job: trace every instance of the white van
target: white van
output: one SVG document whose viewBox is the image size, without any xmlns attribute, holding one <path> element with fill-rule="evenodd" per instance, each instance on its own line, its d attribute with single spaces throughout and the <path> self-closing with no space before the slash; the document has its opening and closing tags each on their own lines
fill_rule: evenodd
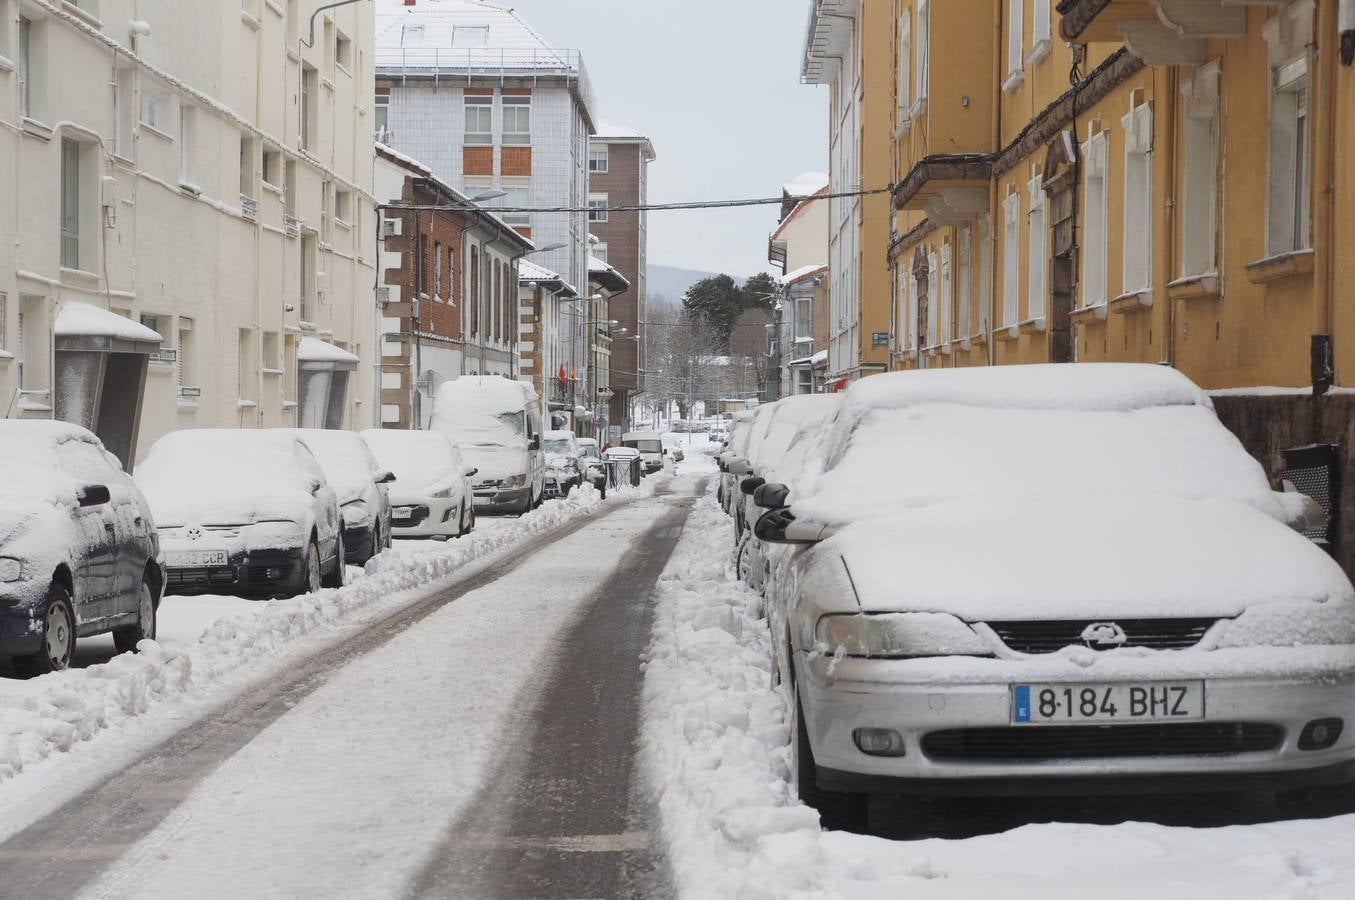
<svg viewBox="0 0 1355 900">
<path fill-rule="evenodd" d="M 657 431 L 623 433 L 621 446 L 638 450 L 642 457 L 646 474 L 662 471 L 663 465 L 663 458 L 667 452 L 664 448 L 662 442 L 662 434 Z"/>
<path fill-rule="evenodd" d="M 543 430 L 539 399 L 532 385 L 503 377 L 489 376 L 464 376 L 445 383 L 438 389 L 430 427 L 448 435 L 457 446 L 468 465 L 479 469 L 473 483 L 474 507 L 477 513 L 523 513 L 539 505 L 544 497 L 544 458 L 541 441 Z"/>
</svg>

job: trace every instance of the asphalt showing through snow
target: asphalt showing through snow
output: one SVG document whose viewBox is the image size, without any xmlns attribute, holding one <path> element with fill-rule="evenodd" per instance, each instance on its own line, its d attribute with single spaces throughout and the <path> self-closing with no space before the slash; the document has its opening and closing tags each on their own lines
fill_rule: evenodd
<svg viewBox="0 0 1355 900">
<path fill-rule="evenodd" d="M 127 849 L 158 827 L 204 780 L 254 738 L 330 680 L 336 672 L 405 632 L 427 617 L 468 594 L 486 587 L 551 545 L 627 507 L 619 506 L 576 520 L 502 557 L 494 566 L 414 603 L 371 629 L 315 655 L 282 678 L 258 686 L 190 726 L 96 788 L 76 798 L 0 845 L 0 896 L 57 898 L 77 896 L 115 863 Z M 212 886 L 204 885 L 198 896 L 212 896 Z"/>
<path fill-rule="evenodd" d="M 415 883 L 415 896 L 517 900 L 521 898 L 661 898 L 672 894 L 650 809 L 640 787 L 636 764 L 642 656 L 652 635 L 652 592 L 678 541 L 695 497 L 679 500 L 655 522 L 596 593 L 588 609 L 561 642 L 554 669 L 546 675 L 529 717 L 501 739 L 507 755 Z"/>
</svg>

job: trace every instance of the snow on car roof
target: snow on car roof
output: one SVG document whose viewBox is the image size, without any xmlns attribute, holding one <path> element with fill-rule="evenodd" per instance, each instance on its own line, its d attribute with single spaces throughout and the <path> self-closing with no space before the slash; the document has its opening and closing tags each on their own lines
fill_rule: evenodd
<svg viewBox="0 0 1355 900">
<path fill-rule="evenodd" d="M 69 442 L 87 443 L 102 449 L 102 445 L 94 434 L 79 426 L 57 421 L 0 419 L 0 466 L 12 473 L 22 473 L 22 477 L 0 478 L 0 502 L 7 500 L 35 501 L 70 505 L 75 503 L 75 492 L 81 486 L 78 480 L 56 465 L 58 448 Z"/>
<path fill-rule="evenodd" d="M 526 438 L 515 426 L 500 419 L 502 415 L 512 416 L 537 403 L 537 395 L 531 384 L 494 376 L 463 376 L 443 384 L 436 393 L 432 427 L 447 434 L 459 445 L 476 444 L 514 446 L 523 444 Z"/>
<path fill-rule="evenodd" d="M 750 461 L 759 474 L 767 473 L 768 480 L 781 480 L 781 470 L 793 443 L 816 430 L 836 412 L 841 402 L 841 394 L 808 394 L 784 398 L 773 404 L 773 410 L 766 430 L 756 446 L 750 446 Z M 803 463 L 803 454 L 800 454 L 794 468 Z"/>
<path fill-rule="evenodd" d="M 371 429 L 361 433 L 382 467 L 393 472 L 396 477 L 394 491 L 403 497 L 426 492 L 434 492 L 450 485 L 453 480 L 460 477 L 461 459 L 454 444 L 447 435 L 439 431 L 410 431 L 391 429 Z"/>
<path fill-rule="evenodd" d="M 211 525 L 244 524 L 265 519 L 304 520 L 314 502 L 297 456 L 298 437 L 283 430 L 221 429 L 188 429 L 170 433 L 158 439 L 143 462 L 138 466 L 134 477 L 149 502 L 158 525 L 173 526 L 195 523 Z"/>
<path fill-rule="evenodd" d="M 543 438 L 549 440 L 583 440 L 577 438 L 574 432 L 567 430 L 550 430 L 543 433 Z"/>
</svg>

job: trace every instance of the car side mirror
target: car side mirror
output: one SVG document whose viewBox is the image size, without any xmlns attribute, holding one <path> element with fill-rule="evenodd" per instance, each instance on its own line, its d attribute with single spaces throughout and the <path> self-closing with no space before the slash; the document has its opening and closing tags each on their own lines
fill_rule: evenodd
<svg viewBox="0 0 1355 900">
<path fill-rule="evenodd" d="M 746 495 L 753 495 L 755 491 L 766 483 L 765 479 L 761 477 L 750 477 L 742 480 L 740 487 L 742 493 Z"/>
<path fill-rule="evenodd" d="M 464 477 L 472 477 L 476 475 L 479 471 L 477 467 L 467 467 L 464 473 Z"/>
<path fill-rule="evenodd" d="M 728 472 L 737 476 L 748 475 L 753 471 L 748 460 L 737 456 L 728 463 Z"/>
<path fill-rule="evenodd" d="M 392 472 L 387 470 L 376 473 L 375 483 L 380 484 L 387 484 L 395 482 L 397 480 L 396 475 Z"/>
<path fill-rule="evenodd" d="M 669 455 L 669 450 L 665 447 L 662 451 L 662 455 L 666 456 Z"/>
<path fill-rule="evenodd" d="M 835 529 L 816 523 L 799 521 L 788 508 L 772 509 L 763 514 L 754 525 L 754 533 L 757 538 L 765 543 L 806 545 L 820 542 L 833 536 Z"/>
<path fill-rule="evenodd" d="M 541 448 L 541 441 L 539 436 L 533 436 L 529 442 L 529 449 L 533 451 L 539 451 Z"/>
<path fill-rule="evenodd" d="M 317 479 L 311 479 L 308 486 L 309 488 L 309 492 L 313 495 L 318 494 L 324 486 L 324 482 Z"/>
<path fill-rule="evenodd" d="M 785 484 L 765 483 L 753 489 L 752 496 L 755 504 L 760 507 L 771 510 L 781 509 L 786 507 L 790 489 Z"/>
<path fill-rule="evenodd" d="M 79 507 L 84 508 L 108 504 L 111 500 L 111 494 L 109 489 L 106 485 L 98 484 L 84 485 L 77 492 L 77 500 Z"/>
</svg>

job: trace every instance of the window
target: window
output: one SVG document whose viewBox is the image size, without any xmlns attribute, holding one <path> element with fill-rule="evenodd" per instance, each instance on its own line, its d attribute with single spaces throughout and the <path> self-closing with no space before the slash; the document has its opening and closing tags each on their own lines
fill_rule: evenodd
<svg viewBox="0 0 1355 900">
<path fill-rule="evenodd" d="M 115 133 L 113 152 L 124 160 L 133 160 L 135 156 L 133 132 L 136 116 L 134 82 L 134 69 L 120 66 L 115 70 L 114 83 Z"/>
<path fill-rule="evenodd" d="M 81 261 L 80 237 L 81 229 L 81 147 L 78 142 L 64 137 L 61 144 L 61 163 L 60 262 L 62 268 L 79 269 Z"/>
<path fill-rule="evenodd" d="M 390 94 L 377 94 L 375 98 L 374 110 L 375 124 L 375 139 L 380 142 L 389 144 L 390 138 L 389 120 Z"/>
<path fill-rule="evenodd" d="M 427 235 L 421 232 L 417 235 L 415 245 L 415 287 L 416 293 L 420 298 L 428 295 L 427 272 L 428 267 L 427 252 Z"/>
<path fill-rule="evenodd" d="M 507 192 L 500 202 L 502 206 L 510 208 L 531 206 L 531 194 L 530 181 L 526 179 L 512 179 L 504 178 L 501 188 Z M 523 212 L 505 212 L 502 217 L 506 223 L 516 226 L 531 226 L 531 214 Z"/>
<path fill-rule="evenodd" d="M 254 354 L 253 329 L 240 328 L 238 332 L 237 371 L 237 395 L 240 401 L 247 402 L 252 402 L 256 399 L 254 390 L 258 365 Z"/>
<path fill-rule="evenodd" d="M 1045 198 L 1042 183 L 1042 175 L 1036 174 L 1028 185 L 1030 200 L 1030 211 L 1028 215 L 1028 306 L 1026 318 L 1030 320 L 1044 319 L 1045 314 L 1045 298 L 1047 287 L 1047 230 L 1045 210 Z"/>
<path fill-rule="evenodd" d="M 1107 228 L 1107 179 L 1108 137 L 1104 130 L 1089 137 L 1082 147 L 1084 182 L 1084 210 L 1081 288 L 1081 307 L 1093 307 L 1106 303 L 1108 233 Z"/>
<path fill-rule="evenodd" d="M 420 46 L 423 42 L 425 30 L 423 23 L 406 23 L 402 25 L 401 36 L 401 47 L 415 47 Z"/>
<path fill-rule="evenodd" d="M 254 198 L 256 194 L 255 185 L 255 163 L 256 159 L 255 142 L 251 137 L 242 134 L 240 138 L 239 189 L 241 198 Z"/>
<path fill-rule="evenodd" d="M 352 223 L 352 191 L 336 186 L 334 197 L 334 217 L 337 222 L 346 225 Z"/>
<path fill-rule="evenodd" d="M 589 151 L 588 169 L 590 173 L 607 173 L 609 170 L 609 146 L 606 144 L 590 144 Z"/>
<path fill-rule="evenodd" d="M 184 387 L 196 387 L 193 369 L 192 336 L 192 318 L 180 316 L 178 320 L 177 369 L 178 386 L 181 394 Z"/>
<path fill-rule="evenodd" d="M 284 164 L 284 206 L 285 214 L 295 218 L 297 211 L 297 186 L 298 178 L 297 161 L 289 159 Z"/>
<path fill-rule="evenodd" d="M 911 91 L 912 53 L 912 25 L 911 10 L 906 8 L 900 20 L 899 31 L 898 92 L 899 115 L 901 123 L 910 121 L 912 102 Z"/>
<path fill-rule="evenodd" d="M 503 106 L 503 125 L 502 144 L 507 145 L 531 145 L 531 96 L 506 96 L 502 98 Z"/>
<path fill-rule="evenodd" d="M 939 275 L 937 280 L 939 292 L 936 298 L 938 329 L 938 343 L 944 343 L 953 339 L 952 324 L 952 313 L 954 301 L 954 288 L 952 258 L 952 247 L 948 242 L 941 246 Z"/>
<path fill-rule="evenodd" d="M 180 108 L 180 132 L 179 136 L 180 162 L 180 185 L 197 189 L 194 177 L 195 171 L 196 133 L 196 109 L 186 104 L 182 104 Z"/>
<path fill-rule="evenodd" d="M 469 302 L 465 304 L 466 326 L 466 331 L 472 335 L 478 335 L 479 331 L 480 275 L 480 253 L 478 247 L 472 247 L 472 252 L 469 276 L 469 283 L 470 293 Z"/>
<path fill-rule="evenodd" d="M 589 208 L 588 221 L 595 223 L 605 223 L 609 221 L 608 202 L 608 194 L 604 193 L 590 193 L 588 197 L 588 204 Z"/>
<path fill-rule="evenodd" d="M 333 223 L 334 219 L 333 210 L 334 195 L 332 183 L 326 180 L 321 183 L 321 226 L 320 239 L 327 244 L 333 243 Z"/>
<path fill-rule="evenodd" d="M 489 26 L 453 26 L 452 48 L 483 47 L 487 46 L 489 37 Z"/>
<path fill-rule="evenodd" d="M 49 373 L 50 350 L 49 333 L 45 323 L 46 313 L 46 300 L 43 296 L 28 295 L 20 297 L 20 310 L 18 320 L 19 337 L 17 358 L 20 390 L 44 393 L 50 390 Z"/>
<path fill-rule="evenodd" d="M 464 97 L 465 119 L 464 143 L 468 145 L 493 145 L 492 116 L 492 96 L 468 95 Z"/>
<path fill-rule="evenodd" d="M 1007 63 L 1008 81 L 1004 83 L 1004 89 L 1011 90 L 1021 82 L 1010 77 L 1021 72 L 1023 68 L 1024 42 L 1024 7 L 1026 0 L 1008 0 L 1007 35 Z"/>
<path fill-rule="evenodd" d="M 1123 270 L 1122 294 L 1145 292 L 1151 289 L 1151 187 L 1152 109 L 1148 103 L 1143 102 L 1134 106 L 1121 121 L 1125 132 L 1125 180 Z"/>
<path fill-rule="evenodd" d="M 262 180 L 266 183 L 275 187 L 279 187 L 283 184 L 281 151 L 265 149 L 263 153 Z"/>
<path fill-rule="evenodd" d="M 593 245 L 590 254 L 600 261 L 606 263 L 610 262 L 608 257 L 609 251 L 607 242 L 600 242 Z"/>
<path fill-rule="evenodd" d="M 30 19 L 20 15 L 18 31 L 19 44 L 18 51 L 18 70 L 19 112 L 21 116 L 30 117 L 37 114 L 36 92 L 34 84 L 35 67 L 34 59 L 37 55 L 37 29 Z"/>
<path fill-rule="evenodd" d="M 301 0 L 286 0 L 286 30 L 287 48 L 295 49 L 299 38 L 299 8 Z"/>
<path fill-rule="evenodd" d="M 1019 319 L 1020 270 L 1019 249 L 1021 209 L 1021 198 L 1012 186 L 1012 191 L 1004 202 L 1003 283 L 1003 325 L 1009 327 L 1018 323 Z"/>
<path fill-rule="evenodd" d="M 995 272 L 994 265 L 994 228 L 991 214 L 985 213 L 980 216 L 979 244 L 980 248 L 979 263 L 980 278 L 979 283 L 979 307 L 982 311 L 979 322 L 979 333 L 986 334 L 989 330 L 990 323 L 985 313 L 990 307 L 994 291 Z"/>
<path fill-rule="evenodd" d="M 939 309 L 941 305 L 940 299 L 939 280 L 940 273 L 938 256 L 934 251 L 927 255 L 927 289 L 926 296 L 927 300 L 926 319 L 926 346 L 933 347 L 940 343 L 939 336 Z"/>
<path fill-rule="evenodd" d="M 144 80 L 141 89 L 140 119 L 141 124 L 163 134 L 168 134 L 168 130 L 172 127 L 170 120 L 170 112 L 171 100 L 167 92 L 157 85 L 146 83 Z"/>
<path fill-rule="evenodd" d="M 315 149 L 318 133 L 318 72 L 314 67 L 303 64 L 301 82 L 301 96 L 300 145 L 302 149 L 309 150 Z"/>
<path fill-rule="evenodd" d="M 309 321 L 314 309 L 313 299 L 317 289 L 317 269 L 318 235 L 314 230 L 307 230 L 299 243 L 301 256 L 299 270 L 300 275 L 299 312 L 301 321 Z"/>
<path fill-rule="evenodd" d="M 1192 77 L 1183 80 L 1181 90 L 1183 97 L 1183 184 L 1181 242 L 1181 276 L 1188 277 L 1215 273 L 1219 270 L 1216 257 L 1218 221 L 1218 196 L 1219 64 L 1216 60 L 1196 70 Z"/>
<path fill-rule="evenodd" d="M 340 31 L 335 30 L 335 61 L 337 66 L 346 72 L 351 69 L 352 61 L 352 41 Z"/>
<path fill-rule="evenodd" d="M 973 297 L 973 256 L 972 252 L 973 230 L 971 226 L 961 226 L 958 236 L 959 244 L 958 251 L 959 259 L 958 270 L 956 329 L 960 338 L 968 338 L 971 334 L 971 308 Z"/>
<path fill-rule="evenodd" d="M 1310 175 L 1308 158 L 1310 151 L 1308 44 L 1312 41 L 1314 5 L 1308 0 L 1296 0 L 1283 8 L 1263 26 L 1262 33 L 1267 43 L 1271 80 L 1269 128 L 1267 227 L 1267 256 L 1305 249 L 1309 246 Z"/>
<path fill-rule="evenodd" d="M 435 299 L 441 299 L 445 296 L 443 289 L 442 243 L 439 241 L 434 243 L 433 265 L 434 269 L 433 274 L 433 295 Z"/>
<path fill-rule="evenodd" d="M 900 328 L 901 333 L 906 336 L 906 348 L 912 350 L 918 349 L 918 298 L 915 280 L 906 264 L 900 273 L 903 281 L 904 305 L 904 320 Z"/>
<path fill-rule="evenodd" d="M 1050 7 L 1054 0 L 1033 0 L 1034 8 L 1034 15 L 1032 25 L 1032 48 L 1026 60 L 1032 64 L 1044 58 L 1050 52 L 1051 42 L 1051 12 Z"/>
<path fill-rule="evenodd" d="M 916 97 L 912 109 L 912 114 L 917 117 L 923 114 L 928 93 L 929 73 L 929 9 L 928 0 L 919 0 L 917 11 L 918 19 L 916 49 L 916 70 L 915 85 Z"/>
</svg>

